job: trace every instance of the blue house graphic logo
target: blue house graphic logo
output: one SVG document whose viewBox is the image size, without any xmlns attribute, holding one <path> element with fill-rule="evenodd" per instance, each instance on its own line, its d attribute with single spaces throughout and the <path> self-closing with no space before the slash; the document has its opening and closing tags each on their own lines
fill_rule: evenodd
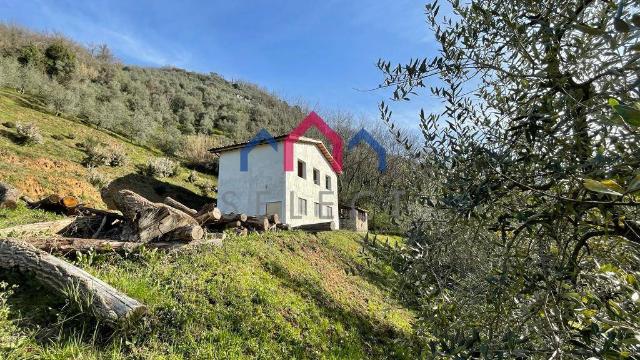
<svg viewBox="0 0 640 360">
<path fill-rule="evenodd" d="M 377 155 L 378 159 L 378 170 L 383 173 L 386 169 L 387 164 L 386 155 L 386 151 L 382 145 L 368 132 L 363 128 L 354 135 L 350 140 L 346 149 L 351 150 L 362 142 L 370 146 Z M 265 129 L 261 129 L 248 143 L 241 148 L 240 153 L 240 172 L 248 172 L 248 161 L 249 153 L 257 146 L 263 143 L 267 143 L 277 152 L 277 140 Z M 342 141 L 338 134 L 323 123 L 326 128 L 330 130 L 333 137 L 331 139 L 334 144 L 338 142 L 341 145 Z M 340 159 L 335 159 L 337 164 L 341 167 L 342 161 L 342 152 L 341 149 L 334 149 L 334 156 L 338 156 Z M 310 117 L 308 117 L 303 121 L 309 121 Z M 290 151 L 289 157 L 292 157 L 292 151 Z M 311 114 L 319 118 L 315 113 Z M 285 148 L 285 159 L 287 152 Z M 325 132 L 329 131 L 325 129 Z"/>
<path fill-rule="evenodd" d="M 363 141 L 371 147 L 378 156 L 378 170 L 383 173 L 386 169 L 386 152 L 384 148 L 378 141 L 373 138 L 373 136 L 363 128 L 351 138 L 348 144 L 348 150 L 350 150 L 356 146 Z"/>
</svg>

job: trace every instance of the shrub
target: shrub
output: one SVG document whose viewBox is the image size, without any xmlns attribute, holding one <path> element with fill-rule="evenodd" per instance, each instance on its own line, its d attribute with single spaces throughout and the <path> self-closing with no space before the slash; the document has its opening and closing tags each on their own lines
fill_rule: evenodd
<svg viewBox="0 0 640 360">
<path fill-rule="evenodd" d="M 110 181 L 108 177 L 104 174 L 99 172 L 96 168 L 92 167 L 91 166 L 88 170 L 87 178 L 90 184 L 91 184 L 97 188 L 100 189 L 104 188 Z"/>
<path fill-rule="evenodd" d="M 16 124 L 15 123 L 10 121 L 6 121 L 5 123 L 4 121 L 2 125 L 7 128 L 15 128 Z"/>
<path fill-rule="evenodd" d="M 167 158 L 156 158 L 154 159 L 150 159 L 147 163 L 144 171 L 146 175 L 156 177 L 169 177 L 174 176 L 177 172 L 177 163 Z"/>
<path fill-rule="evenodd" d="M 127 159 L 127 155 L 122 145 L 118 144 L 110 145 L 106 146 L 93 138 L 89 138 L 81 145 L 86 153 L 86 157 L 83 161 L 84 165 L 89 167 L 108 166 L 116 167 L 125 165 Z"/>
<path fill-rule="evenodd" d="M 198 180 L 198 179 L 197 175 L 195 171 L 190 171 L 188 176 L 186 180 L 188 183 L 192 183 L 193 184 L 197 182 Z"/>
<path fill-rule="evenodd" d="M 203 196 L 212 196 L 217 190 L 217 189 L 211 182 L 205 181 L 204 182 L 197 184 L 197 186 L 200 190 Z"/>
<path fill-rule="evenodd" d="M 213 173 L 217 168 L 217 157 L 209 151 L 212 148 L 222 145 L 224 142 L 224 138 L 219 136 L 208 136 L 200 134 L 201 135 L 188 136 L 178 155 L 186 161 L 187 166 L 204 172 Z"/>
<path fill-rule="evenodd" d="M 25 145 L 39 144 L 43 142 L 43 138 L 38 127 L 32 123 L 21 124 L 23 123 L 16 123 L 16 129 L 17 137 L 20 142 Z"/>
</svg>

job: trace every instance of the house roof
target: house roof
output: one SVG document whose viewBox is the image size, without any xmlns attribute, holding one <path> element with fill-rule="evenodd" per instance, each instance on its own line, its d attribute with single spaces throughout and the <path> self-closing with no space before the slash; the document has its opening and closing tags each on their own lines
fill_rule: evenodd
<svg viewBox="0 0 640 360">
<path fill-rule="evenodd" d="M 315 139 L 301 136 L 294 142 L 299 143 L 303 143 L 315 145 L 319 149 L 322 154 L 333 168 L 336 162 L 331 153 L 326 147 L 322 141 Z M 210 149 L 209 151 L 213 153 L 218 154 L 243 148 L 250 142 L 248 141 L 246 142 L 238 143 L 220 147 Z M 277 142 L 283 142 L 290 134 L 285 134 L 281 135 L 272 138 Z M 263 140 L 258 145 L 267 143 L 267 140 Z"/>
<path fill-rule="evenodd" d="M 339 205 L 339 208 L 342 209 L 352 209 L 352 208 L 357 210 L 361 212 L 368 213 L 368 210 L 355 206 L 345 205 Z"/>
</svg>

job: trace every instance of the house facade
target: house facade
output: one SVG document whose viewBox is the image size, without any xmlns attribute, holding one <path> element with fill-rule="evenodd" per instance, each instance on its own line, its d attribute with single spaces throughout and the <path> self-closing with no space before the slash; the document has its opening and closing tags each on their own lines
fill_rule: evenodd
<svg viewBox="0 0 640 360">
<path fill-rule="evenodd" d="M 282 222 L 293 227 L 334 221 L 335 229 L 339 228 L 339 220 L 337 182 L 337 174 L 332 166 L 333 158 L 321 141 L 301 136 L 293 146 L 294 170 L 288 172 L 284 172 L 284 143 L 286 136 L 275 137 L 275 144 L 263 143 L 254 147 L 245 155 L 247 163 L 245 171 L 241 169 L 242 152 L 247 144 L 236 144 L 210 150 L 219 155 L 218 198 L 218 206 L 223 213 L 237 212 L 252 215 L 263 215 L 278 214 Z"/>
</svg>

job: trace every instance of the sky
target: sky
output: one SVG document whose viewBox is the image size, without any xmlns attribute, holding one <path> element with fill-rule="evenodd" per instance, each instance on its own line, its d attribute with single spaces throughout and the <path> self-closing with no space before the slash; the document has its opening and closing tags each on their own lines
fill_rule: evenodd
<svg viewBox="0 0 640 360">
<path fill-rule="evenodd" d="M 0 21 L 20 25 L 34 30 L 61 33 L 84 45 L 105 43 L 123 63 L 155 67 L 168 65 L 204 73 L 216 72 L 229 80 L 241 80 L 254 83 L 293 103 L 302 103 L 315 110 L 348 112 L 371 121 L 379 121 L 378 106 L 380 100 L 389 100 L 389 91 L 371 91 L 384 79 L 375 66 L 379 58 L 396 62 L 405 62 L 412 58 L 435 55 L 436 45 L 427 27 L 424 14 L 424 2 L 417 0 L 351 0 L 295 1 L 291 0 L 133 1 L 0 0 Z M 394 120 L 404 127 L 417 129 L 419 108 L 424 107 L 426 111 L 439 105 L 424 98 L 415 101 L 393 104 Z"/>
</svg>

